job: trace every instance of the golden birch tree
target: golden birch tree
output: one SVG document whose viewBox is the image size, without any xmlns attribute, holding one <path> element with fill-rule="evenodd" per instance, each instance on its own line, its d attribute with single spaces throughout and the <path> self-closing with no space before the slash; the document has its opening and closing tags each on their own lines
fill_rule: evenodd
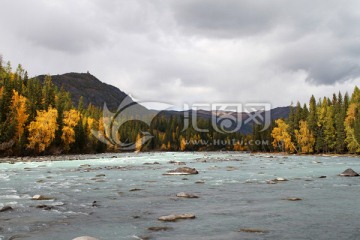
<svg viewBox="0 0 360 240">
<path fill-rule="evenodd" d="M 41 111 L 37 111 L 37 115 L 34 121 L 31 122 L 28 128 L 29 132 L 28 142 L 29 140 L 28 148 L 34 150 L 38 153 L 43 152 L 51 143 L 55 137 L 55 132 L 58 128 L 56 118 L 57 120 L 58 113 L 56 109 L 50 107 L 47 111 L 43 110 Z"/>
<path fill-rule="evenodd" d="M 12 104 L 11 108 L 12 114 L 13 119 L 16 121 L 16 128 L 15 139 L 16 141 L 20 141 L 25 129 L 25 124 L 29 116 L 26 111 L 26 103 L 27 99 L 23 96 L 18 93 L 17 91 L 13 90 Z"/>
<path fill-rule="evenodd" d="M 285 121 L 281 119 L 279 119 L 275 121 L 276 125 L 272 131 L 271 136 L 272 136 L 274 140 L 272 143 L 275 149 L 276 148 L 280 148 L 282 150 L 280 151 L 294 152 L 294 146 L 291 140 L 291 137 L 289 133 L 288 132 L 289 125 L 285 123 Z"/>
<path fill-rule="evenodd" d="M 78 123 L 80 119 L 80 114 L 77 110 L 73 109 L 64 112 L 63 123 L 62 134 L 61 138 L 64 145 L 65 150 L 68 151 L 70 148 L 70 143 L 71 145 L 74 141 L 75 143 L 75 133 L 74 128 Z"/>
<path fill-rule="evenodd" d="M 301 120 L 299 123 L 299 130 L 295 130 L 295 135 L 297 142 L 300 146 L 301 152 L 304 153 L 313 153 L 314 149 L 313 148 L 315 141 L 315 139 L 312 132 L 309 130 L 307 122 Z"/>
</svg>

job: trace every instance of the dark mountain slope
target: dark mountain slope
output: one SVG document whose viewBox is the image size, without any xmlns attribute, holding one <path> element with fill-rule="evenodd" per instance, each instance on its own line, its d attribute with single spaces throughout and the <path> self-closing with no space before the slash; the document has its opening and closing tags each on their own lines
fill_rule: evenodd
<svg viewBox="0 0 360 240">
<path fill-rule="evenodd" d="M 108 108 L 112 110 L 116 110 L 124 98 L 128 95 L 117 88 L 111 85 L 102 82 L 98 79 L 92 75 L 87 73 L 68 73 L 60 75 L 55 75 L 51 76 L 53 82 L 59 89 L 63 86 L 65 90 L 70 92 L 72 97 L 73 103 L 77 106 L 80 97 L 83 96 L 85 107 L 90 103 L 96 106 L 102 108 L 105 102 Z M 45 75 L 41 75 L 37 77 L 42 83 L 44 81 Z"/>
</svg>

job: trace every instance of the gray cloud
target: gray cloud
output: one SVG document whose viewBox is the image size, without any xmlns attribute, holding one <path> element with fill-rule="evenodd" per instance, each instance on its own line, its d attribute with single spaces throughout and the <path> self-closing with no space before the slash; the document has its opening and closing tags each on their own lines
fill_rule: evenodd
<svg viewBox="0 0 360 240">
<path fill-rule="evenodd" d="M 22 63 L 31 75 L 48 73 L 59 74 L 72 71 L 83 72 L 88 70 L 101 80 L 114 85 L 142 100 L 163 101 L 180 105 L 184 102 L 244 101 L 271 101 L 276 106 L 287 105 L 292 101 L 300 100 L 304 102 L 313 94 L 330 94 L 334 91 L 343 90 L 351 90 L 355 84 L 360 84 L 360 50 L 359 43 L 360 29 L 356 27 L 360 24 L 360 2 L 353 0 L 342 2 L 335 0 L 306 0 L 298 1 L 276 0 L 222 0 L 171 0 L 167 1 L 125 0 L 89 0 L 85 1 L 57 0 L 52 1 L 40 0 L 1 0 L 0 25 L 2 32 L 0 40 L 0 54 L 15 63 Z"/>
<path fill-rule="evenodd" d="M 190 35 L 212 38 L 233 39 L 247 39 L 264 45 L 274 42 L 281 52 L 274 52 L 274 59 L 279 67 L 293 71 L 304 70 L 309 73 L 308 81 L 317 84 L 332 84 L 336 82 L 355 78 L 360 75 L 359 55 L 357 42 L 360 30 L 353 27 L 360 23 L 360 14 L 354 10 L 360 7 L 358 2 L 352 1 L 344 5 L 338 1 L 294 1 L 278 0 L 268 1 L 264 0 L 254 1 L 249 0 L 241 1 L 232 0 L 222 1 L 211 0 L 207 1 L 186 0 L 176 2 L 175 17 L 183 32 Z"/>
<path fill-rule="evenodd" d="M 324 1 L 314 0 L 316 1 L 293 1 L 290 3 L 285 0 L 271 0 L 273 1 L 261 0 L 256 1 L 246 0 L 239 1 L 235 0 L 227 0 L 223 1 L 211 0 L 206 1 L 200 0 L 186 0 L 182 1 L 175 1 L 174 6 L 175 17 L 178 23 L 182 26 L 184 31 L 193 34 L 205 35 L 211 37 L 227 38 L 248 37 L 259 35 L 268 34 L 278 28 L 296 28 L 295 35 L 300 34 L 306 31 L 312 31 L 322 24 L 324 15 L 331 14 L 336 10 L 336 1 L 327 1 L 325 6 Z"/>
<path fill-rule="evenodd" d="M 92 9 L 88 7 L 83 8 L 83 5 L 73 2 L 70 6 L 60 1 L 27 1 L 22 0 L 18 1 L 8 1 L 2 5 L 1 16 L 8 21 L 3 23 L 5 28 L 17 37 L 25 39 L 34 45 L 52 50 L 74 54 L 80 53 L 88 50 L 92 47 L 98 46 L 106 43 L 106 29 L 98 23 L 98 19 L 91 13 Z"/>
</svg>

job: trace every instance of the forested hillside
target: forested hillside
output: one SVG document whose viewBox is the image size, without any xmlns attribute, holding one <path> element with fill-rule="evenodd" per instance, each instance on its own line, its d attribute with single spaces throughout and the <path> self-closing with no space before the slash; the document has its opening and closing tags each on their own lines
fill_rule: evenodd
<svg viewBox="0 0 360 240">
<path fill-rule="evenodd" d="M 108 151 L 117 151 L 121 149 L 110 141 L 106 144 L 96 138 L 92 132 L 94 130 L 105 136 L 103 110 L 90 103 L 86 105 L 82 96 L 75 102 L 70 93 L 64 90 L 64 87 L 56 86 L 52 81 L 51 76 L 45 76 L 40 80 L 36 78 L 29 79 L 27 73 L 20 64 L 14 71 L 9 63 L 0 62 L 0 154 L 4 156 L 73 153 L 92 153 Z M 145 144 L 136 144 L 136 150 L 214 150 L 219 149 L 236 150 L 246 150 L 233 140 L 239 141 L 244 138 L 240 133 L 224 134 L 215 132 L 211 127 L 211 120 L 198 118 L 198 127 L 210 130 L 206 133 L 200 133 L 190 127 L 183 131 L 183 120 L 181 115 L 173 115 L 161 114 L 152 120 L 149 126 L 140 121 L 132 121 L 131 116 L 127 116 L 129 120 L 118 129 L 115 138 L 124 143 L 138 142 L 143 133 L 149 133 L 153 138 Z M 209 144 L 212 139 L 222 140 L 224 144 Z M 79 103 L 75 106 L 73 102 Z"/>
<path fill-rule="evenodd" d="M 80 74 L 82 81 L 73 83 L 74 74 L 61 75 L 54 85 L 51 75 L 28 79 L 27 73 L 20 64 L 14 71 L 9 62 L 5 64 L 0 58 L 0 155 L 7 156 L 37 155 L 42 154 L 93 153 L 109 151 L 120 151 L 119 143 L 130 144 L 136 142 L 134 150 L 199 151 L 212 150 L 258 151 L 271 152 L 276 151 L 294 153 L 360 153 L 360 91 L 356 86 L 350 98 L 347 94 L 335 93 L 331 99 L 325 97 L 317 101 L 313 95 L 309 102 L 309 106 L 298 103 L 295 107 L 285 108 L 277 108 L 271 116 L 273 121 L 268 129 L 262 131 L 263 125 L 253 125 L 251 133 L 243 130 L 232 133 L 224 133 L 214 130 L 212 125 L 211 112 L 200 111 L 196 126 L 192 126 L 191 113 L 189 126 L 185 126 L 184 112 L 176 112 L 169 111 L 158 114 L 149 124 L 136 120 L 136 113 L 116 120 L 125 124 L 111 123 L 112 128 L 117 125 L 117 129 L 106 129 L 109 118 L 103 115 L 103 111 L 100 107 L 106 99 L 111 98 L 117 99 L 113 107 L 123 100 L 122 96 L 126 97 L 125 93 L 115 89 L 112 94 L 95 100 L 89 99 L 85 101 L 77 87 L 75 98 L 65 89 L 65 85 L 68 90 L 78 84 L 82 84 L 87 97 L 90 85 L 95 83 L 97 92 L 101 92 L 102 83 L 89 74 Z M 149 141 L 141 142 L 144 134 L 152 137 Z M 61 84 L 61 79 L 65 76 L 68 80 Z M 93 105 L 94 100 L 98 102 L 98 106 Z M 131 101 L 143 110 L 145 108 Z M 146 109 L 150 115 L 155 113 Z M 203 128 L 208 131 L 198 131 Z M 90 81 L 87 87 L 86 80 Z"/>
<path fill-rule="evenodd" d="M 259 132 L 260 126 L 255 126 L 253 136 L 254 139 L 266 139 L 272 142 L 271 150 L 294 153 L 360 153 L 360 90 L 356 86 L 350 98 L 346 92 L 344 96 L 340 92 L 333 95 L 332 99 L 325 97 L 316 101 L 316 97 L 312 96 L 309 101 L 309 108 L 305 103 L 302 107 L 300 103 L 297 103 L 296 107 L 292 108 L 288 119 L 277 119 L 271 129 L 265 132 Z"/>
</svg>

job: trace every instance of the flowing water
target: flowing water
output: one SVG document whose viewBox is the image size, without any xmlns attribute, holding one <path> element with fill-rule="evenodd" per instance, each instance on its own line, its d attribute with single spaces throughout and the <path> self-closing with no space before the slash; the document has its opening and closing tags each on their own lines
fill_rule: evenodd
<svg viewBox="0 0 360 240">
<path fill-rule="evenodd" d="M 102 240 L 135 239 L 291 239 L 360 239 L 360 178 L 350 178 L 337 176 L 348 167 L 360 172 L 360 159 L 355 157 L 309 156 L 284 156 L 254 155 L 230 152 L 168 153 L 112 154 L 98 155 L 97 159 L 69 161 L 18 162 L 14 164 L 0 163 L 0 207 L 11 206 L 13 211 L 0 212 L 0 239 L 69 240 L 82 235 L 89 235 Z M 164 176 L 164 172 L 180 167 L 168 161 L 181 161 L 198 170 L 200 174 L 184 176 Z M 194 213 L 197 218 L 173 222 L 160 222 L 158 217 L 173 214 Z M 178 192 L 188 192 L 200 197 L 195 199 L 176 198 Z M 30 200 L 35 193 L 56 198 L 52 200 Z M 278 177 L 286 178 L 288 181 L 267 185 L 267 181 Z M 156 232 L 148 230 L 149 227 L 169 227 L 169 230 Z M 262 230 L 258 233 L 240 231 L 247 228 Z M 301 201 L 287 201 L 291 197 L 301 198 Z"/>
</svg>

